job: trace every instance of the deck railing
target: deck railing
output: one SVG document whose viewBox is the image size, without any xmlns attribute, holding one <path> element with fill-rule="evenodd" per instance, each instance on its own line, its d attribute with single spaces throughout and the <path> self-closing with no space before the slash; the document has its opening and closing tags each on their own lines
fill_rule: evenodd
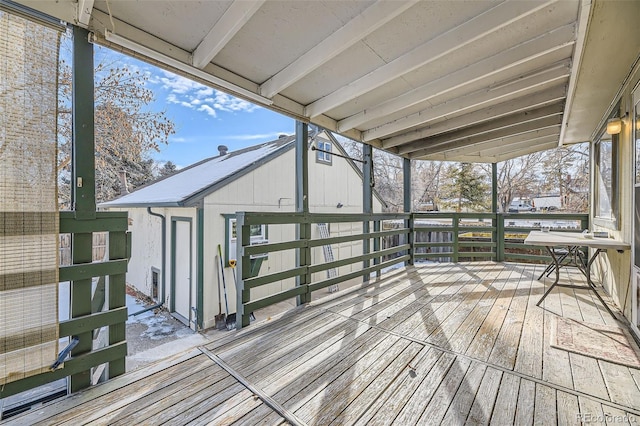
<svg viewBox="0 0 640 426">
<path fill-rule="evenodd" d="M 462 260 L 469 261 L 488 259 L 504 261 L 545 262 L 551 260 L 539 247 L 525 245 L 524 240 L 531 230 L 540 229 L 543 224 L 555 231 L 580 231 L 588 228 L 588 214 L 547 213 L 415 213 L 411 216 L 414 222 L 415 259 L 441 260 L 457 262 Z"/>
<path fill-rule="evenodd" d="M 380 274 L 383 269 L 402 262 L 411 263 L 423 260 L 456 262 L 482 260 L 534 262 L 548 262 L 550 259 L 542 247 L 524 245 L 524 240 L 529 232 L 544 225 L 558 231 L 577 231 L 588 228 L 588 214 L 542 213 L 439 213 L 383 214 L 339 214 L 240 212 L 237 216 L 237 242 L 238 275 L 237 286 L 237 328 L 248 326 L 252 311 L 296 297 L 299 303 L 309 303 L 313 292 L 360 277 L 367 281 L 372 273 Z M 251 258 L 258 255 L 263 256 L 288 250 L 296 250 L 296 264 L 258 276 L 253 276 L 251 270 Z M 251 245 L 251 227 L 257 225 L 294 226 L 295 232 L 279 233 L 290 237 L 266 244 Z M 349 255 L 327 262 L 312 254 L 312 248 L 341 244 L 350 245 Z M 351 228 L 340 229 L 328 238 L 312 238 L 312 224 L 325 223 L 330 225 L 351 224 Z M 258 288 L 280 282 L 288 282 L 279 291 L 271 291 L 265 296 L 258 295 Z M 318 277 L 318 273 L 338 268 L 344 269 L 336 276 Z M 373 229 L 373 232 L 363 233 L 363 229 Z"/>
<path fill-rule="evenodd" d="M 237 324 L 239 328 L 249 324 L 250 312 L 295 297 L 302 303 L 310 302 L 312 292 L 359 277 L 368 278 L 371 273 L 379 273 L 383 269 L 394 264 L 411 260 L 409 237 L 411 231 L 408 226 L 410 219 L 410 214 L 336 214 L 272 213 L 237 213 L 237 241 L 241 242 L 237 247 L 238 270 L 237 291 Z M 251 256 L 280 252 L 295 249 L 297 262 L 291 268 L 255 277 L 251 273 Z M 252 225 L 285 226 L 296 226 L 296 233 L 288 232 L 291 238 L 287 241 L 251 246 L 250 231 Z M 327 262 L 317 256 L 314 260 L 311 252 L 314 247 L 347 244 L 352 255 Z M 312 224 L 326 223 L 340 226 L 339 235 L 327 238 L 312 238 Z M 289 279 L 285 289 L 265 297 L 257 298 L 251 293 L 259 287 Z M 337 276 L 318 279 L 314 282 L 312 277 L 333 268 L 351 269 Z M 389 247 L 382 248 L 381 238 L 394 235 L 403 236 L 402 243 Z M 402 226 L 386 230 L 382 230 L 386 221 L 400 222 Z M 374 231 L 365 234 L 361 231 L 368 225 Z M 295 279 L 295 286 L 290 280 Z"/>
<path fill-rule="evenodd" d="M 71 378 L 69 387 L 72 392 L 95 383 L 95 379 L 104 368 L 106 379 L 125 373 L 125 359 L 127 352 L 125 325 L 127 318 L 127 309 L 125 301 L 125 277 L 130 249 L 130 238 L 127 232 L 128 226 L 127 212 L 96 212 L 96 217 L 91 219 L 77 219 L 73 211 L 61 211 L 60 216 L 60 234 L 72 234 L 72 264 L 59 267 L 59 282 L 69 281 L 72 295 L 69 313 L 71 318 L 59 322 L 59 338 L 70 338 L 77 337 L 78 343 L 61 365 L 51 371 L 5 384 L 0 389 L 0 399 L 67 377 Z M 106 254 L 102 261 L 93 261 L 92 248 L 94 241 L 94 233 L 108 232 Z M 94 344 L 100 330 L 106 331 L 105 344 Z M 106 277 L 109 285 L 104 285 Z M 63 342 L 60 349 L 65 348 Z"/>
</svg>

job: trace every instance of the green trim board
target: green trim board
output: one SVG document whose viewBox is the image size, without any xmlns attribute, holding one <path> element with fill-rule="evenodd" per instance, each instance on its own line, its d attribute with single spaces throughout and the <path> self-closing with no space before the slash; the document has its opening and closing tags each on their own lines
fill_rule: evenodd
<svg viewBox="0 0 640 426">
<path fill-rule="evenodd" d="M 197 272 L 196 297 L 196 319 L 197 329 L 203 329 L 203 318 L 204 310 L 203 306 L 204 290 L 204 234 L 205 230 L 204 209 L 198 207 L 197 212 L 196 232 L 197 236 L 196 251 L 196 268 Z"/>
</svg>

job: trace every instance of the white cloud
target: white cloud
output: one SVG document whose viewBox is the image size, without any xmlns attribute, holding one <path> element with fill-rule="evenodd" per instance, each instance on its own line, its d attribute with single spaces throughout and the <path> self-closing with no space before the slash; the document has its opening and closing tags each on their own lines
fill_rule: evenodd
<svg viewBox="0 0 640 426">
<path fill-rule="evenodd" d="M 173 93 L 178 94 L 187 94 L 194 91 L 199 90 L 204 87 L 203 85 L 187 78 L 170 73 L 164 70 L 165 77 L 161 77 L 160 80 L 162 83 L 164 88 L 169 90 Z"/>
<path fill-rule="evenodd" d="M 214 89 L 210 87 L 205 87 L 199 90 L 198 90 L 196 94 L 199 98 L 213 95 L 214 91 Z"/>
<path fill-rule="evenodd" d="M 272 140 L 278 138 L 282 134 L 289 134 L 286 132 L 273 132 L 275 133 L 254 134 L 236 135 L 226 136 L 222 139 L 237 140 L 243 141 L 258 140 L 263 140 L 267 141 Z"/>
<path fill-rule="evenodd" d="M 205 105 L 201 105 L 197 110 L 198 111 L 203 111 L 207 113 L 209 115 L 216 118 L 217 114 L 215 110 L 215 109 L 208 105 L 204 104 Z"/>
<path fill-rule="evenodd" d="M 163 76 L 159 77 L 159 83 L 165 89 L 169 91 L 166 100 L 168 103 L 180 105 L 186 108 L 194 109 L 196 106 L 198 111 L 204 112 L 209 115 L 215 117 L 217 116 L 217 111 L 221 111 L 233 113 L 240 112 L 252 112 L 260 107 L 249 102 L 239 99 L 220 91 L 166 71 L 162 71 Z"/>
<path fill-rule="evenodd" d="M 191 141 L 187 138 L 183 137 L 171 137 L 169 140 L 170 143 L 188 143 Z"/>
</svg>

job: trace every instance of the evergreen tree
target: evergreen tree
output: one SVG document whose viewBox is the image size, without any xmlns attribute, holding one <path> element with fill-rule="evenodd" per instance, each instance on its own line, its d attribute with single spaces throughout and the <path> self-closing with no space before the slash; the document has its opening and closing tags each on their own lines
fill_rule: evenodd
<svg viewBox="0 0 640 426">
<path fill-rule="evenodd" d="M 458 165 L 453 165 L 449 166 L 446 172 L 446 177 L 447 181 L 444 186 L 444 194 L 450 199 L 455 200 L 456 211 L 461 212 L 463 208 L 478 209 L 476 208 L 486 209 L 487 205 L 489 188 L 481 174 L 472 163 L 461 163 Z"/>
<path fill-rule="evenodd" d="M 158 175 L 159 173 L 159 177 L 163 177 L 171 175 L 177 171 L 177 166 L 171 161 L 167 161 L 159 170 Z"/>
</svg>

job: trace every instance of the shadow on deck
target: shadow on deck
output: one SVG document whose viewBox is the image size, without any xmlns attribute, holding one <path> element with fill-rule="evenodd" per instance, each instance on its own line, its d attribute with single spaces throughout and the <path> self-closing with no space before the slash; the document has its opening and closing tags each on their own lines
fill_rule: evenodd
<svg viewBox="0 0 640 426">
<path fill-rule="evenodd" d="M 591 292 L 561 288 L 552 292 L 541 307 L 534 306 L 543 293 L 545 285 L 535 279 L 544 266 L 485 262 L 481 263 L 429 265 L 395 271 L 364 288 L 293 310 L 278 318 L 228 335 L 223 339 L 128 374 L 12 419 L 6 423 L 33 424 L 189 424 L 403 424 L 574 424 L 611 421 L 634 424 L 640 421 L 640 370 L 550 346 L 550 335 L 556 316 L 602 325 L 618 325 Z M 579 273 L 563 272 L 563 281 L 585 282 Z M 603 336 L 602 347 L 607 347 L 607 336 Z"/>
</svg>

